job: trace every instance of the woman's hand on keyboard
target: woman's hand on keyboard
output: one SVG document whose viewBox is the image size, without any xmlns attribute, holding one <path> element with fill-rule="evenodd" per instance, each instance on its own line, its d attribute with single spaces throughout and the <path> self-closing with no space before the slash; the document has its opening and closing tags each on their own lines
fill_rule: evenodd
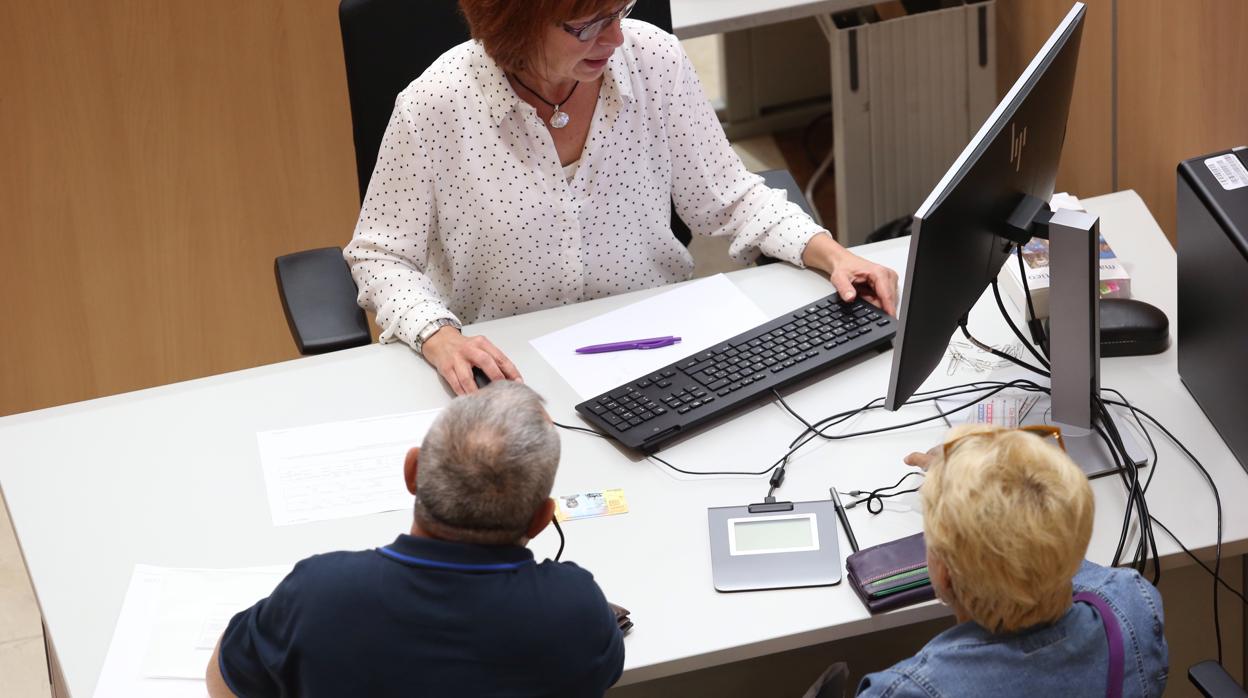
<svg viewBox="0 0 1248 698">
<path fill-rule="evenodd" d="M 898 276 L 894 270 L 858 256 L 842 246 L 825 233 L 813 236 L 803 252 L 802 260 L 805 265 L 826 271 L 842 300 L 851 301 L 858 297 L 880 308 L 890 315 L 896 316 Z"/>
</svg>

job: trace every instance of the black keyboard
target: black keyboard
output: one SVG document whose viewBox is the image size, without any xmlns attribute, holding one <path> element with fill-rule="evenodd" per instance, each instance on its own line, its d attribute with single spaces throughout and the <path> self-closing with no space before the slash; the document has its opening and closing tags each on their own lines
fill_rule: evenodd
<svg viewBox="0 0 1248 698">
<path fill-rule="evenodd" d="M 577 411 L 589 422 L 624 445 L 645 452 L 656 452 L 663 444 L 704 423 L 709 422 L 777 388 L 797 382 L 860 353 L 891 341 L 895 334 L 895 320 L 861 299 L 846 304 L 834 293 L 729 339 L 575 406 Z"/>
</svg>

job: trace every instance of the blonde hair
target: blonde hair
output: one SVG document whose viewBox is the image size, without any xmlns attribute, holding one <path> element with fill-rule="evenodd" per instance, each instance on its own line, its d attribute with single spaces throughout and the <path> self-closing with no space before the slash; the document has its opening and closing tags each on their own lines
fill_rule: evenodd
<svg viewBox="0 0 1248 698">
<path fill-rule="evenodd" d="M 949 569 L 953 597 L 977 624 L 995 633 L 1007 633 L 1060 619 L 1071 603 L 1072 579 L 1086 553 L 1091 534 L 1094 504 L 1086 476 L 1063 451 L 1032 433 L 979 425 L 955 428 L 948 434 L 949 458 L 939 457 L 929 469 L 921 494 L 924 507 L 925 540 L 930 555 L 935 555 Z"/>
</svg>

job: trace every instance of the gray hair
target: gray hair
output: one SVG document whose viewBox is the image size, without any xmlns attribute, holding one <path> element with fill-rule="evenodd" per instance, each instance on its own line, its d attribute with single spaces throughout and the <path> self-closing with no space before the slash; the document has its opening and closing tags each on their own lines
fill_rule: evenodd
<svg viewBox="0 0 1248 698">
<path fill-rule="evenodd" d="M 497 545 L 515 543 L 525 535 L 534 514 L 549 497 L 560 456 L 560 441 L 537 393 L 525 385 L 511 381 L 496 381 L 477 393 L 454 399 L 435 421 L 423 441 L 417 468 L 415 518 L 422 528 L 431 529 L 443 537 L 464 542 Z"/>
</svg>

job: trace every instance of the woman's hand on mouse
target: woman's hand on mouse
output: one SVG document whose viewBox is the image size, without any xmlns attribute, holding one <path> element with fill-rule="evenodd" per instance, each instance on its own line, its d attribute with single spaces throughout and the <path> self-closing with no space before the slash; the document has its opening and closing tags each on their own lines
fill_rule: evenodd
<svg viewBox="0 0 1248 698">
<path fill-rule="evenodd" d="M 451 326 L 445 326 L 423 343 L 421 352 L 425 358 L 439 373 L 457 395 L 475 393 L 478 389 L 472 374 L 473 366 L 479 367 L 491 380 L 513 380 L 522 382 L 522 378 L 515 366 L 504 353 L 483 336 L 465 336 L 457 329 Z"/>
</svg>

